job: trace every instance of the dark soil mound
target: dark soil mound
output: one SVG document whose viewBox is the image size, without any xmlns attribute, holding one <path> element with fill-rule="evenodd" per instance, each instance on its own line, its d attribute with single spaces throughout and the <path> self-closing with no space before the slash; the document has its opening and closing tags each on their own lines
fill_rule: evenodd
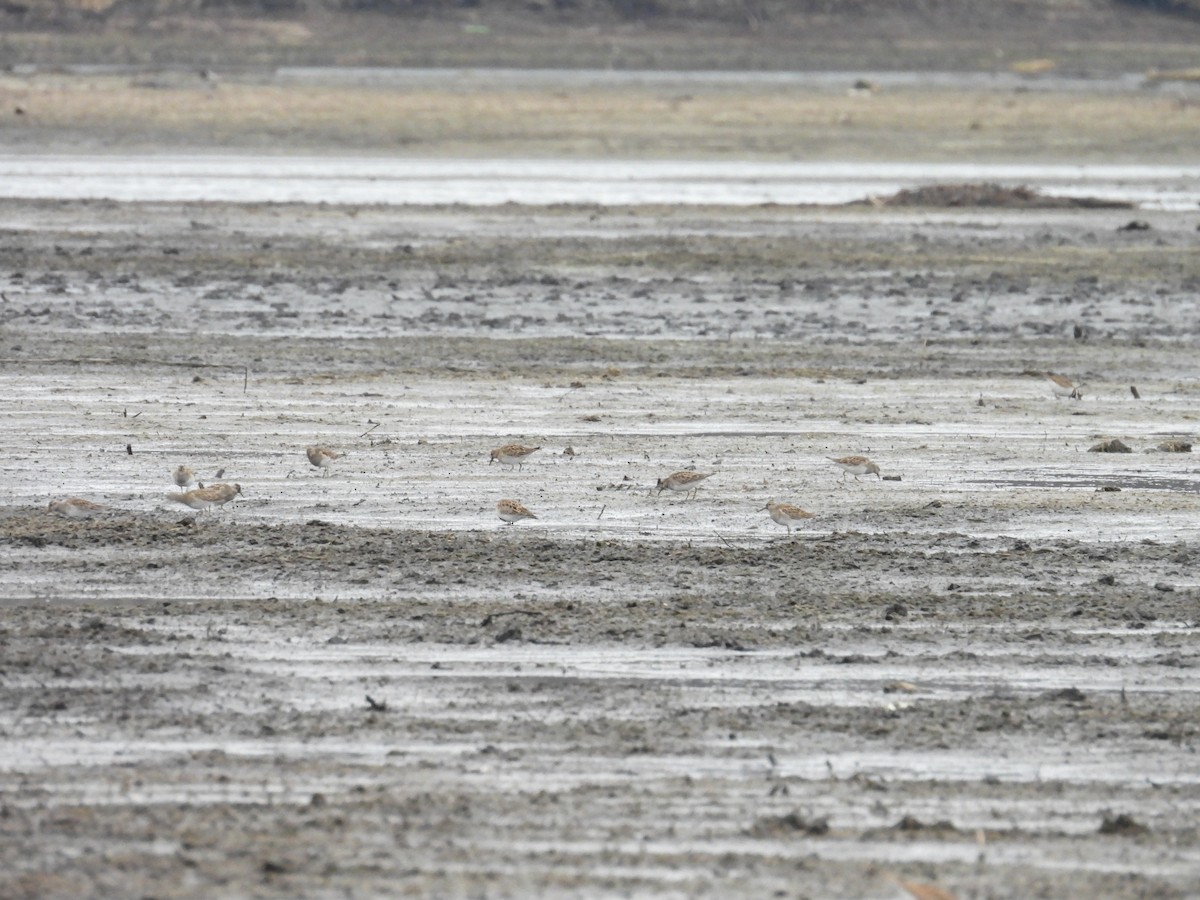
<svg viewBox="0 0 1200 900">
<path fill-rule="evenodd" d="M 1024 186 L 1008 187 L 993 183 L 962 183 L 958 184 L 938 184 L 903 190 L 886 197 L 875 197 L 855 203 L 892 207 L 982 207 L 1055 209 L 1076 208 L 1099 208 L 1126 209 L 1134 206 L 1127 202 L 1085 197 L 1064 197 L 1045 195 Z"/>
</svg>

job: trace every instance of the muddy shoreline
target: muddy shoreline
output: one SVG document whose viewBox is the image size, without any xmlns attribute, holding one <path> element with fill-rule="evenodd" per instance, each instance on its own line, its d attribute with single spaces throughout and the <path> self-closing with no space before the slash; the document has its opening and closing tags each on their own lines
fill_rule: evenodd
<svg viewBox="0 0 1200 900">
<path fill-rule="evenodd" d="M 0 772 L 0 894 L 24 896 L 903 896 L 891 876 L 936 883 L 963 897 L 1189 897 L 1198 894 L 1196 728 L 1200 473 L 1193 454 L 1156 452 L 1159 443 L 1200 437 L 1195 213 L 1145 210 L 496 209 L 2 202 L 6 223 L 0 254 L 0 431 L 10 459 L 0 515 L 4 764 Z M 164 499 L 175 465 L 243 485 L 238 501 L 199 516 Z M 715 472 L 694 500 L 650 494 L 656 478 L 682 467 Z M 826 457 L 868 452 L 894 480 L 841 481 Z M 488 465 L 488 449 L 511 440 L 543 445 L 520 472 Z M 774 496 L 818 513 L 789 536 L 760 510 Z M 109 507 L 93 520 L 53 518 L 45 504 L 71 494 Z M 306 464 L 302 448 L 319 441 L 348 452 L 325 478 Z M 499 496 L 520 498 L 541 518 L 505 527 L 493 508 Z M 1084 385 L 1084 400 L 1053 397 L 1041 372 L 1064 371 Z M 1132 454 L 1088 453 L 1115 436 Z M 1135 214 L 1149 229 L 1120 230 Z"/>
</svg>

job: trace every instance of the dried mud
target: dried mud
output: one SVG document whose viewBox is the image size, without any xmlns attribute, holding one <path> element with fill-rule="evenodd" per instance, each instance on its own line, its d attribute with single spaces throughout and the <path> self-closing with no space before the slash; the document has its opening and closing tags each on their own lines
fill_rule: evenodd
<svg viewBox="0 0 1200 900">
<path fill-rule="evenodd" d="M 1200 472 L 1191 453 L 1148 452 L 1167 440 L 1195 441 L 1200 398 L 1195 214 L 1139 211 L 1151 229 L 1125 233 L 1128 211 L 710 209 L 426 209 L 6 202 L 0 261 L 0 428 L 8 460 L 0 534 L 2 684 L 0 894 L 7 896 L 902 896 L 892 875 L 939 884 L 961 897 L 1185 897 L 1199 894 L 1197 730 Z M 163 499 L 181 462 L 244 487 L 225 509 L 196 515 Z M 714 473 L 693 500 L 650 494 L 656 477 L 687 466 Z M 840 480 L 826 457 L 868 452 L 894 480 Z M 488 449 L 514 439 L 543 446 L 519 472 L 488 465 Z M 818 513 L 789 536 L 760 510 L 774 496 Z M 91 520 L 50 517 L 47 501 L 75 494 L 110 507 Z M 348 452 L 325 477 L 307 465 L 302 448 L 318 441 Z M 1052 368 L 1083 382 L 1082 401 L 1052 397 L 1040 373 Z M 499 496 L 520 498 L 540 519 L 504 527 L 493 511 Z M 1121 438 L 1134 454 L 1087 454 L 1107 438 Z"/>
</svg>

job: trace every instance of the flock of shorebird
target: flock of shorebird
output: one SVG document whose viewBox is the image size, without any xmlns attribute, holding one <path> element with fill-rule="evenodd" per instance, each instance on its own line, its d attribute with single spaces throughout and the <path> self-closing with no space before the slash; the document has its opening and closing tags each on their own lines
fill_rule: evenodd
<svg viewBox="0 0 1200 900">
<path fill-rule="evenodd" d="M 657 480 L 656 489 L 660 495 L 665 490 L 684 493 L 690 498 L 695 497 L 701 482 L 714 473 L 702 473 L 690 470 L 680 470 Z M 792 526 L 816 515 L 792 504 L 778 502 L 771 500 L 758 511 L 767 511 L 773 521 L 785 527 L 790 535 Z M 828 458 L 843 471 L 842 481 L 853 475 L 856 481 L 860 475 L 872 474 L 882 479 L 879 466 L 864 455 Z M 542 448 L 525 446 L 518 444 L 508 444 L 491 451 L 489 463 L 499 461 L 503 464 L 518 466 L 519 472 L 528 457 Z M 501 499 L 497 504 L 497 513 L 504 522 L 511 525 L 523 519 L 538 519 L 536 515 L 518 501 L 510 499 Z M 1082 399 L 1080 388 L 1064 375 L 1048 372 L 1044 374 L 1054 395 Z M 308 456 L 315 466 L 319 464 L 313 459 L 311 447 Z"/>
<path fill-rule="evenodd" d="M 219 483 L 208 486 L 196 481 L 193 469 L 181 464 L 173 473 L 174 483 L 183 490 L 166 494 L 167 499 L 200 511 L 222 506 L 242 493 L 240 484 Z M 655 488 L 660 496 L 663 490 L 685 493 L 687 498 L 695 498 L 701 483 L 714 474 L 682 469 L 658 479 Z M 87 517 L 105 510 L 104 506 L 79 497 L 50 501 L 48 512 L 71 518 Z M 759 510 L 768 512 L 773 521 L 785 527 L 790 535 L 792 526 L 816 515 L 797 506 L 772 500 Z M 493 461 L 522 469 L 526 459 L 542 448 L 512 443 L 490 450 L 489 466 Z M 842 482 L 852 475 L 857 481 L 859 476 L 872 474 L 882 478 L 878 465 L 864 455 L 828 458 L 843 471 Z M 506 498 L 498 501 L 496 507 L 499 518 L 510 525 L 524 519 L 538 519 L 537 515 L 518 501 Z M 344 455 L 323 446 L 316 445 L 305 448 L 309 464 L 328 475 L 331 464 Z M 1065 376 L 1047 372 L 1046 377 L 1053 392 L 1057 395 L 1078 400 L 1082 398 L 1080 388 Z"/>
<path fill-rule="evenodd" d="M 208 486 L 196 481 L 194 470 L 181 464 L 173 472 L 173 481 L 182 490 L 165 494 L 167 499 L 198 511 L 222 506 L 242 493 L 240 484 L 217 483 Z M 655 488 L 660 495 L 665 490 L 684 493 L 688 499 L 696 497 L 701 482 L 715 474 L 682 469 L 658 479 Z M 83 498 L 73 497 L 50 502 L 48 512 L 70 518 L 83 518 L 104 511 L 106 507 Z M 542 447 L 507 444 L 490 451 L 489 465 L 493 462 L 522 469 L 526 460 Z M 775 522 L 786 527 L 790 535 L 792 525 L 816 515 L 791 504 L 770 501 L 760 510 L 765 510 Z M 842 481 L 850 476 L 873 474 L 881 478 L 879 467 L 865 456 L 849 456 L 829 459 L 843 471 Z M 498 501 L 496 507 L 499 518 L 510 525 L 524 519 L 538 519 L 537 515 L 518 501 L 506 498 Z M 328 474 L 330 465 L 344 454 L 314 444 L 305 450 L 310 464 Z"/>
<path fill-rule="evenodd" d="M 171 492 L 166 495 L 167 499 L 181 503 L 193 509 L 201 510 L 222 506 L 241 493 L 241 485 L 220 483 L 206 486 L 199 482 L 197 487 L 179 492 Z M 328 476 L 331 463 L 343 455 L 322 446 L 314 445 L 306 448 L 306 456 L 312 466 L 324 470 L 323 474 Z M 185 465 L 181 465 L 173 472 L 173 480 L 178 487 L 187 489 L 195 479 L 193 470 Z"/>
<path fill-rule="evenodd" d="M 665 490 L 684 493 L 687 498 L 694 498 L 697 494 L 700 484 L 715 473 L 703 473 L 691 470 L 680 470 L 658 479 L 655 488 L 660 495 Z M 792 504 L 769 501 L 759 510 L 768 512 L 773 521 L 786 527 L 790 536 L 792 525 L 816 516 Z M 490 451 L 489 463 L 498 461 L 506 465 L 516 465 L 519 472 L 526 459 L 542 447 L 517 444 L 508 444 Z M 859 475 L 872 474 L 882 478 L 879 467 L 867 457 L 856 455 L 829 459 L 843 471 L 842 481 L 853 475 L 857 481 Z M 497 502 L 497 513 L 500 519 L 511 525 L 523 519 L 535 519 L 539 517 L 518 501 L 505 498 Z"/>
<path fill-rule="evenodd" d="M 166 493 L 166 499 L 199 511 L 221 507 L 242 493 L 241 484 L 218 483 L 207 486 L 197 480 L 194 471 L 188 466 L 181 464 L 172 472 L 172 480 L 182 491 Z M 84 518 L 106 510 L 104 506 L 79 497 L 50 501 L 48 509 L 50 513 L 70 518 Z M 342 455 L 320 446 L 307 447 L 306 453 L 311 465 L 328 471 L 328 466 Z M 222 477 L 224 469 L 217 472 L 217 477 Z M 192 488 L 194 482 L 197 486 Z"/>
</svg>

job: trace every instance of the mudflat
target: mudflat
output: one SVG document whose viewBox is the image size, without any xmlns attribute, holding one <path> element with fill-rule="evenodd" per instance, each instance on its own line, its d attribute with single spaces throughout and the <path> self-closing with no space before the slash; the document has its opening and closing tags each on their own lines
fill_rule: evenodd
<svg viewBox="0 0 1200 900">
<path fill-rule="evenodd" d="M 8 456 L 0 535 L 2 708 L 0 892 L 7 896 L 903 896 L 897 879 L 936 884 L 960 897 L 1190 897 L 1200 891 L 1196 817 L 1200 471 L 1190 450 L 1200 414 L 1197 213 L 1186 211 L 739 207 L 414 207 L 8 201 L 0 201 L 0 434 Z M 243 491 L 223 508 L 198 513 L 166 498 L 178 464 Z M 658 478 L 685 468 L 712 474 L 693 497 L 652 491 Z M 542 448 L 517 469 L 489 462 L 489 450 L 512 441 Z M 50 515 L 47 503 L 74 495 L 107 507 L 87 519 Z M 761 509 L 774 498 L 816 514 L 787 532 Z M 867 454 L 882 476 L 846 477 L 828 457 Z M 499 498 L 518 499 L 539 518 L 505 526 L 494 510 Z M 311 443 L 345 453 L 324 473 L 304 457 Z M 1046 371 L 1069 375 L 1083 399 L 1054 395 Z M 1118 438 L 1131 453 L 1088 452 Z"/>
</svg>

